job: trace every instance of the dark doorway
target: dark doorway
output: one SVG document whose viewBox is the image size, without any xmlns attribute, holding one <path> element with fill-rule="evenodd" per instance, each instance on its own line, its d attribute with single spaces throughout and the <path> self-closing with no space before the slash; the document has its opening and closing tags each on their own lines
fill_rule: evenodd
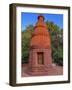
<svg viewBox="0 0 72 90">
<path fill-rule="evenodd" d="M 43 52 L 39 52 L 37 53 L 38 59 L 38 64 L 44 64 L 44 57 Z"/>
</svg>

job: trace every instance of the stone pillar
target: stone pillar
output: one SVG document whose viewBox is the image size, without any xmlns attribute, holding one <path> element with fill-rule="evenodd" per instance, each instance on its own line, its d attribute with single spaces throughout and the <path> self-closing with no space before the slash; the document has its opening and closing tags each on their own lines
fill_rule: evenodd
<svg viewBox="0 0 72 90">
<path fill-rule="evenodd" d="M 52 60 L 51 53 L 51 49 L 45 49 L 44 52 L 44 60 L 45 66 L 49 66 L 48 67 L 52 65 Z"/>
</svg>

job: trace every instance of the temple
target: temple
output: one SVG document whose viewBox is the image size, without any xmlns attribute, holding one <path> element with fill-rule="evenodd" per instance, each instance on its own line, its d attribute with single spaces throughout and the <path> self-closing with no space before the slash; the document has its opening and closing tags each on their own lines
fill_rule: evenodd
<svg viewBox="0 0 72 90">
<path fill-rule="evenodd" d="M 33 75 L 37 75 L 44 74 L 48 73 L 48 68 L 52 67 L 52 60 L 51 51 L 52 53 L 51 48 L 51 42 L 50 35 L 48 31 L 47 27 L 44 21 L 44 17 L 41 15 L 39 16 L 38 17 L 38 21 L 35 26 L 34 28 L 34 32 L 33 32 L 30 45 L 29 60 L 29 73 Z"/>
</svg>

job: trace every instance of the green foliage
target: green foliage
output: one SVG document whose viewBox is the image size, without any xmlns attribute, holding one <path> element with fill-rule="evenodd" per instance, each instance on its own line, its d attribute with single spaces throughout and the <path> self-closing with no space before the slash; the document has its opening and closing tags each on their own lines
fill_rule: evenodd
<svg viewBox="0 0 72 90">
<path fill-rule="evenodd" d="M 50 22 L 46 21 L 46 22 L 48 29 L 49 33 L 50 31 L 51 40 L 52 50 L 52 54 L 53 62 L 59 65 L 63 65 L 63 30 L 58 27 L 57 25 L 52 22 Z M 29 53 L 29 47 L 32 34 L 32 33 L 34 29 L 33 30 L 33 25 L 29 25 L 26 29 L 27 30 L 22 31 L 22 63 L 28 63 Z"/>
<path fill-rule="evenodd" d="M 59 65 L 63 65 L 63 30 L 61 29 L 56 25 L 52 22 L 48 22 L 48 20 L 46 23 L 51 36 L 52 50 L 52 52 L 53 62 Z"/>
<path fill-rule="evenodd" d="M 30 27 L 29 25 L 25 31 L 22 31 L 22 63 L 28 63 L 29 52 L 29 48 L 31 36 L 33 31 L 33 28 L 31 24 Z"/>
</svg>

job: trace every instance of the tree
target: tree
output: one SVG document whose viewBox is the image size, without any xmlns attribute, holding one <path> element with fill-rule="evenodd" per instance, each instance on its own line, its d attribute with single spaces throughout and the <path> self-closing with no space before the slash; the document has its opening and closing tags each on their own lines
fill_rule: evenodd
<svg viewBox="0 0 72 90">
<path fill-rule="evenodd" d="M 52 48 L 52 52 L 53 62 L 59 65 L 63 65 L 63 30 L 61 29 L 56 25 L 52 22 L 47 22 L 49 21 L 46 22 L 48 29 L 49 33 L 50 31 L 51 38 Z"/>
<path fill-rule="evenodd" d="M 32 35 L 33 30 L 33 26 L 31 25 L 27 27 L 26 30 L 22 31 L 22 63 L 28 63 L 29 51 L 30 40 Z"/>
</svg>

